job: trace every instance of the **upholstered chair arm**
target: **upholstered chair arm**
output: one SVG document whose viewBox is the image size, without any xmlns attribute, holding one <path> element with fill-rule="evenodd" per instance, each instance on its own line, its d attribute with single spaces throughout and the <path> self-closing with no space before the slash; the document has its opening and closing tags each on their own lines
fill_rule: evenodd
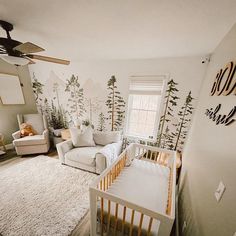
<svg viewBox="0 0 236 236">
<path fill-rule="evenodd" d="M 47 129 L 43 131 L 43 134 L 44 138 L 49 140 L 49 130 Z"/>
<path fill-rule="evenodd" d="M 21 137 L 21 132 L 19 131 L 17 131 L 13 133 L 12 136 L 14 140 L 22 138 Z"/>
<path fill-rule="evenodd" d="M 97 153 L 96 156 L 96 161 L 95 159 L 96 163 L 96 172 L 97 174 L 101 174 L 106 168 L 106 158 L 103 154 L 99 153 Z"/>
<path fill-rule="evenodd" d="M 59 160 L 62 162 L 60 163 L 65 163 L 65 154 L 72 149 L 73 149 L 73 145 L 71 140 L 68 140 L 57 144 L 56 146 L 59 158 Z"/>
</svg>

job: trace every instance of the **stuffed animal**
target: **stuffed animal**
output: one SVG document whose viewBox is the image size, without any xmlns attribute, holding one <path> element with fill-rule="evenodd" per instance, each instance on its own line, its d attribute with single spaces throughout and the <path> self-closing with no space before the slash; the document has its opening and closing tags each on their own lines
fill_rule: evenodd
<svg viewBox="0 0 236 236">
<path fill-rule="evenodd" d="M 26 123 L 22 123 L 20 126 L 20 129 L 21 137 L 30 136 L 32 136 L 36 134 L 36 133 L 31 125 Z"/>
</svg>

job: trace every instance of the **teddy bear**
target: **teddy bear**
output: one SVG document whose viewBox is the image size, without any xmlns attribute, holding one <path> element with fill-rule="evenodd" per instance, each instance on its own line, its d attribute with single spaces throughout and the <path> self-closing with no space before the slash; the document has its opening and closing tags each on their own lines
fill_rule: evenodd
<svg viewBox="0 0 236 236">
<path fill-rule="evenodd" d="M 20 126 L 20 129 L 21 137 L 30 136 L 32 136 L 36 134 L 36 133 L 31 125 L 26 123 L 22 123 Z"/>
</svg>

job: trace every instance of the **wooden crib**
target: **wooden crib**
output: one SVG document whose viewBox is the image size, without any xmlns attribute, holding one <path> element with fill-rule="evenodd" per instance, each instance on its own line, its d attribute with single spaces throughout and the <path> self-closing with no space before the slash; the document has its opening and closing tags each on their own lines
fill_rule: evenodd
<svg viewBox="0 0 236 236">
<path fill-rule="evenodd" d="M 165 236 L 170 235 L 175 217 L 175 203 L 176 169 L 176 152 L 145 145 L 137 144 L 130 144 L 122 153 L 117 160 L 96 179 L 90 187 L 90 204 L 91 236 L 99 235 L 158 235 Z"/>
</svg>

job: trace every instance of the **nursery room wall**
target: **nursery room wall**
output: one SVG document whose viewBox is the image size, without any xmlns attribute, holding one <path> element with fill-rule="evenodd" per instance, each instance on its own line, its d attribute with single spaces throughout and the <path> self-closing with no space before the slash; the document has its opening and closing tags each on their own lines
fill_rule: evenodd
<svg viewBox="0 0 236 236">
<path fill-rule="evenodd" d="M 17 67 L 13 65 L 9 64 L 4 61 L 0 59 L 0 73 L 5 74 L 9 74 L 18 75 L 21 83 L 22 83 L 22 90 L 25 102 L 25 104 L 19 105 L 4 105 L 0 103 L 0 132 L 4 135 L 6 144 L 10 144 L 12 140 L 12 133 L 18 130 L 19 130 L 18 124 L 17 121 L 17 114 L 29 113 L 33 113 L 37 112 L 37 110 L 33 92 L 31 84 L 31 80 L 29 72 L 28 66 L 19 66 Z"/>
<path fill-rule="evenodd" d="M 132 60 L 120 60 L 72 61 L 69 66 L 64 66 L 46 63 L 37 62 L 37 64 L 30 66 L 31 75 L 38 108 L 39 111 L 47 112 L 54 109 L 55 112 L 62 111 L 67 123 L 71 123 L 76 116 L 78 116 L 83 119 L 90 119 L 96 129 L 99 129 L 101 120 L 101 112 L 104 119 L 104 130 L 111 130 L 110 120 L 108 119 L 108 109 L 106 104 L 108 93 L 107 84 L 112 75 L 115 75 L 117 90 L 127 105 L 127 101 L 129 89 L 129 80 L 130 76 L 168 75 L 169 79 L 173 81 L 174 85 L 177 90 L 174 95 L 178 97 L 176 101 L 177 105 L 173 107 L 173 115 L 170 119 L 170 122 L 165 124 L 164 131 L 169 125 L 170 131 L 175 131 L 174 124 L 178 123 L 178 112 L 184 104 L 187 96 L 191 93 L 192 100 L 191 104 L 193 108 L 196 106 L 198 95 L 207 64 L 202 64 L 203 56 L 196 56 L 194 57 L 185 57 L 154 59 Z M 81 96 L 79 111 L 77 113 L 73 106 L 73 101 L 71 101 L 71 90 L 67 89 L 72 83 L 72 74 L 78 83 L 77 88 L 78 92 Z M 117 129 L 122 129 L 124 125 L 125 115 L 119 128 Z M 179 149 L 182 150 L 183 142 L 179 144 Z M 186 126 L 186 131 L 191 122 L 189 121 Z M 123 109 L 126 111 L 127 106 Z M 191 113 L 189 117 L 191 120 Z M 53 126 L 56 124 L 50 124 Z"/>
<path fill-rule="evenodd" d="M 205 236 L 212 235 L 216 236 L 229 235 L 235 235 L 236 227 L 235 199 L 236 193 L 235 183 L 236 175 L 235 169 L 236 165 L 236 148 L 235 144 L 236 136 L 236 116 L 234 112 L 236 108 L 235 97 L 236 76 L 235 72 L 236 54 L 236 26 L 235 24 L 229 33 L 228 33 L 213 53 L 207 71 L 203 86 L 200 95 L 191 130 L 189 134 L 183 154 L 183 170 L 181 175 L 179 205 L 180 221 L 180 233 L 183 235 L 200 235 Z M 231 82 L 228 88 L 234 89 L 230 94 L 224 93 L 217 95 L 217 90 L 213 95 L 211 93 L 217 73 L 222 69 L 222 73 L 225 69 L 228 63 L 228 68 L 225 73 L 219 86 L 220 90 L 224 88 L 224 84 L 231 78 Z M 223 120 L 218 125 L 212 116 L 206 115 L 206 110 L 212 108 L 212 112 L 218 107 L 221 105 L 220 109 L 213 114 L 230 117 L 228 121 L 232 121 L 227 126 Z M 214 194 L 221 180 L 226 188 L 221 200 L 217 202 Z"/>
</svg>

